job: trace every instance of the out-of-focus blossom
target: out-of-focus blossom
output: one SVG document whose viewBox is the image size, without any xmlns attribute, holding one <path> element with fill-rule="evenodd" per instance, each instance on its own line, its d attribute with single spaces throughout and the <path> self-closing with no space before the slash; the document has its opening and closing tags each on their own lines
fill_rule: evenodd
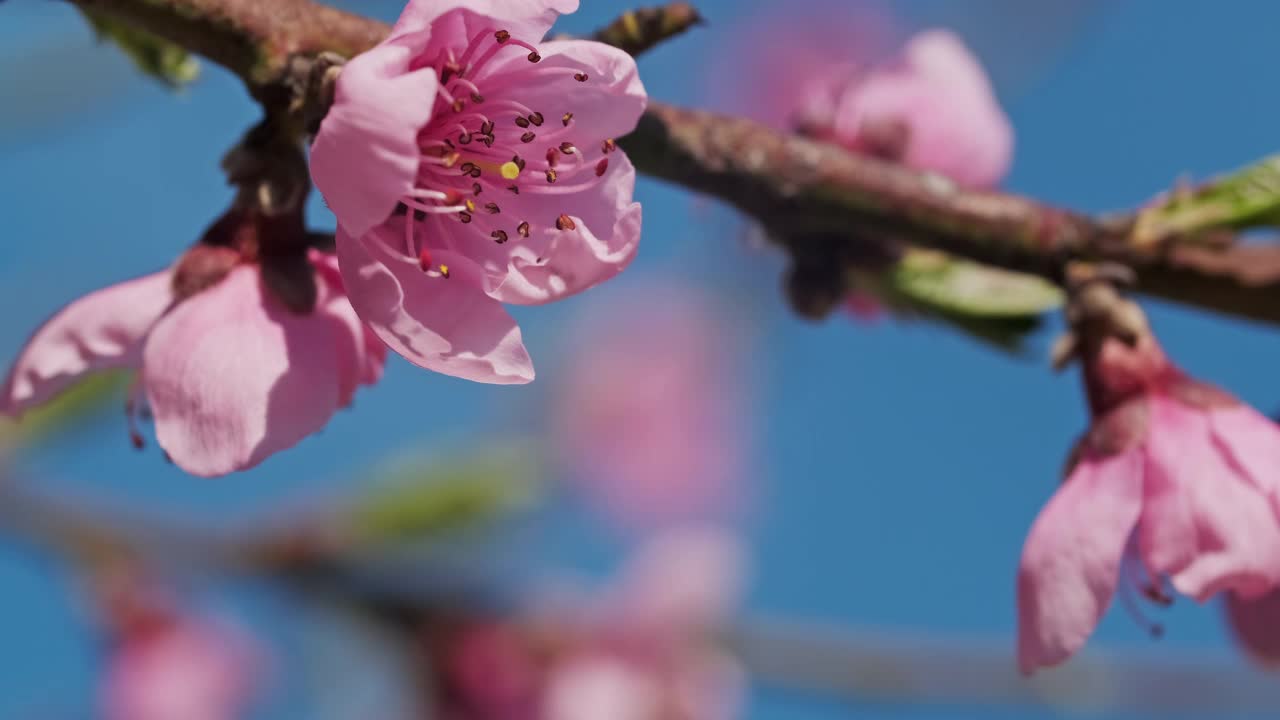
<svg viewBox="0 0 1280 720">
<path fill-rule="evenodd" d="M 743 368 L 731 329 L 708 299 L 689 287 L 667 283 L 644 285 L 591 308 L 569 335 L 568 343 L 573 349 L 560 373 L 555 409 L 555 444 L 573 480 L 613 518 L 626 524 L 641 525 L 708 514 L 727 509 L 741 495 L 745 428 L 734 385 L 742 380 Z"/>
<path fill-rule="evenodd" d="M 144 398 L 154 416 L 158 443 L 177 466 L 196 475 L 213 476 L 248 468 L 323 427 L 335 411 L 349 404 L 356 389 L 379 379 L 386 352 L 361 323 L 346 298 L 333 256 L 311 254 L 319 294 L 314 310 L 304 315 L 290 311 L 264 289 L 257 265 L 237 264 L 211 287 L 184 297 L 176 291 L 174 274 L 166 271 L 115 285 L 85 296 L 62 309 L 33 335 L 13 366 L 0 393 L 0 411 L 15 416 L 52 398 L 88 373 L 117 367 L 139 370 L 129 405 L 131 421 Z M 136 429 L 131 431 L 136 445 L 143 441 Z"/>
<path fill-rule="evenodd" d="M 600 718 L 631 720 L 721 720 L 736 716 L 744 683 L 739 665 L 713 645 L 714 636 L 723 624 L 737 595 L 741 560 L 734 540 L 716 531 L 684 531 L 665 536 L 644 551 L 618 584 L 593 601 L 558 606 L 531 620 L 469 626 L 447 649 L 448 706 L 456 716 L 482 720 L 589 720 Z"/>
<path fill-rule="evenodd" d="M 243 717 L 259 686 L 259 679 L 265 668 L 265 655 L 243 630 L 226 622 L 188 614 L 174 608 L 170 599 L 156 594 L 153 587 L 132 582 L 136 577 L 119 577 L 104 599 L 113 637 L 100 694 L 101 711 L 106 720 L 233 720 Z"/>
<path fill-rule="evenodd" d="M 641 207 L 632 200 L 635 168 L 611 140 L 634 129 L 647 98 L 631 56 L 603 44 L 578 40 L 540 42 L 559 13 L 575 11 L 578 0 L 476 1 L 411 0 L 386 42 L 348 62 L 337 83 L 335 101 L 311 149 L 312 176 L 339 220 L 338 256 L 356 311 L 392 349 L 424 368 L 476 381 L 502 384 L 530 382 L 535 374 L 517 326 L 502 304 L 542 304 L 580 292 L 620 273 L 637 252 L 641 223 Z"/>
<path fill-rule="evenodd" d="M 1280 526 L 1274 496 L 1280 484 L 1280 431 L 1269 419 L 1216 388 L 1190 378 L 1170 363 L 1145 325 L 1131 345 L 1115 337 L 1106 338 L 1083 358 L 1085 384 L 1094 424 L 1077 447 L 1067 479 L 1037 518 L 1025 543 L 1017 584 L 1019 619 L 1018 662 L 1025 673 L 1064 661 L 1085 643 L 1116 592 L 1140 594 L 1161 605 L 1171 602 L 1164 585 L 1201 602 L 1224 591 L 1246 600 L 1259 598 L 1280 582 Z"/>
<path fill-rule="evenodd" d="M 1227 594 L 1225 609 L 1228 622 L 1238 643 L 1252 659 L 1261 665 L 1273 669 L 1280 667 L 1280 590 L 1274 590 L 1260 597 L 1247 599 L 1236 594 Z"/>
</svg>

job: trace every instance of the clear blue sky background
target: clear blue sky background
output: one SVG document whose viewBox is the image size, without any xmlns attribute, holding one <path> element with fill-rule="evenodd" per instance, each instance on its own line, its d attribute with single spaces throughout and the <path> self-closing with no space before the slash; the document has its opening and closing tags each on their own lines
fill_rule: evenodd
<svg viewBox="0 0 1280 720">
<path fill-rule="evenodd" d="M 751 611 L 865 627 L 975 636 L 1013 649 L 1013 575 L 1024 533 L 1055 484 L 1063 453 L 1086 420 L 1074 375 L 1053 376 L 1042 361 L 1047 333 L 1025 359 L 1002 357 L 942 329 L 884 323 L 864 327 L 836 318 L 818 327 L 788 316 L 777 290 L 778 258 L 738 259 L 745 252 L 725 214 L 701 211 L 686 194 L 643 180 L 637 192 L 647 209 L 642 257 L 628 275 L 677 273 L 743 299 L 742 323 L 760 331 L 749 391 L 758 409 L 758 503 L 748 529 L 757 569 L 747 603 Z M 208 65 L 201 81 L 177 96 L 136 75 L 112 49 L 94 47 L 82 22 L 60 2 L 13 0 L 0 5 L 0 308 L 0 357 L 10 358 L 39 321 L 70 299 L 104 284 L 161 268 L 199 233 L 230 197 L 216 162 L 258 112 L 232 78 Z M 950 23 L 990 62 L 1019 139 L 1010 188 L 1074 207 L 1097 210 L 1138 204 L 1185 172 L 1201 178 L 1276 150 L 1280 99 L 1273 80 L 1279 5 L 1261 0 L 1215 4 L 1127 0 L 1081 4 L 1076 12 L 1050 14 L 1051 3 L 919 1 L 894 4 L 908 25 Z M 481 426 L 534 427 L 541 388 L 486 388 L 419 372 L 394 360 L 384 383 L 363 393 L 324 433 L 250 473 L 208 482 L 186 477 L 151 452 L 134 454 L 115 418 L 24 461 L 51 488 L 204 517 L 233 518 L 342 484 L 387 453 L 412 445 L 441 450 Z M 73 578 L 28 545 L 0 544 L 0 718 L 87 718 L 98 650 L 86 638 Z M 1220 383 L 1267 412 L 1280 406 L 1275 370 L 1280 336 L 1267 329 L 1151 302 L 1155 325 L 1171 354 L 1194 374 Z M 1182 601 L 1165 619 L 1168 636 L 1155 646 L 1118 608 L 1107 617 L 1093 647 L 1138 647 L 1150 655 L 1236 663 L 1215 610 Z M 700 103 L 700 74 L 735 17 L 760 1 L 702 0 L 712 26 L 647 57 L 641 67 L 652 96 L 686 104 Z M 862 702 L 819 702 L 763 691 L 752 718 L 913 718 L 1057 717 L 1054 712 Z M 291 667 L 303 647 L 286 626 L 290 599 L 245 587 L 232 598 L 283 643 L 282 687 L 263 703 L 261 718 L 316 718 L 295 704 L 302 681 Z M 548 537 L 542 554 L 594 572 L 605 572 L 619 549 L 605 535 L 587 526 Z M 554 369 L 567 306 L 521 314 L 529 346 L 543 369 Z M 615 0 L 592 0 L 563 26 L 569 31 L 592 29 L 625 7 Z M 347 3 L 392 18 L 393 2 Z"/>
</svg>

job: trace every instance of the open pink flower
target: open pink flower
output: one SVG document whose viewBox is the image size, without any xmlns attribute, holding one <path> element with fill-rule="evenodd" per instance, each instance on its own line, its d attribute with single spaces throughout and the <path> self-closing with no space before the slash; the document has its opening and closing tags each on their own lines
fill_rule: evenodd
<svg viewBox="0 0 1280 720">
<path fill-rule="evenodd" d="M 1172 601 L 1164 589 L 1166 579 L 1176 591 L 1202 602 L 1226 590 L 1246 600 L 1264 595 L 1280 581 L 1280 525 L 1274 501 L 1280 484 L 1280 432 L 1270 420 L 1217 389 L 1191 379 L 1171 364 L 1149 333 L 1131 347 L 1116 338 L 1106 339 L 1094 356 L 1085 359 L 1085 381 L 1094 418 L 1093 425 L 1079 445 L 1066 481 L 1036 519 L 1025 544 L 1017 584 L 1019 619 L 1018 662 L 1025 673 L 1064 661 L 1084 644 L 1117 591 L 1126 594 L 1136 591 L 1161 605 Z"/>
<path fill-rule="evenodd" d="M 103 716 L 109 720 L 235 720 L 242 717 L 256 690 L 256 678 L 263 660 L 259 652 L 240 630 L 218 623 L 178 616 L 159 619 L 142 631 L 125 634 L 110 660 L 102 691 Z"/>
<path fill-rule="evenodd" d="M 560 375 L 554 415 L 555 440 L 570 475 L 615 520 L 638 526 L 705 515 L 730 509 L 742 484 L 745 428 L 732 384 L 742 379 L 742 368 L 729 331 L 708 299 L 687 287 L 666 283 L 647 285 L 594 308 L 576 326 L 568 341 L 575 347 Z"/>
<path fill-rule="evenodd" d="M 213 476 L 248 468 L 323 427 L 336 410 L 349 404 L 357 387 L 379 379 L 386 352 L 359 321 L 345 296 L 334 257 L 312 253 L 320 296 L 311 314 L 291 313 L 263 288 L 257 265 L 238 265 L 212 287 L 176 302 L 171 273 L 166 271 L 109 287 L 81 298 L 60 311 L 35 333 L 19 356 L 0 392 L 0 411 L 15 416 L 52 398 L 89 372 L 125 367 L 140 371 L 130 402 L 131 419 L 139 410 L 136 398 L 143 395 L 154 416 L 158 443 L 178 466 L 196 475 Z"/>
<path fill-rule="evenodd" d="M 337 81 L 335 100 L 311 148 L 312 177 L 338 218 L 339 263 L 357 313 L 389 347 L 424 368 L 480 382 L 525 383 L 535 374 L 518 328 L 502 304 L 540 304 L 581 292 L 619 273 L 636 253 L 641 223 L 640 205 L 632 201 L 635 170 L 611 139 L 633 130 L 647 102 L 631 56 L 601 43 L 576 40 L 540 42 L 559 13 L 575 11 L 578 0 L 411 0 L 386 42 L 348 62 Z"/>
</svg>

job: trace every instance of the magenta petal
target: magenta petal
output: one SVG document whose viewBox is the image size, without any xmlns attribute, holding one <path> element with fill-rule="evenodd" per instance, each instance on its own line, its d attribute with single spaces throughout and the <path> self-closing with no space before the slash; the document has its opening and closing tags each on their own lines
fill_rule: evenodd
<svg viewBox="0 0 1280 720">
<path fill-rule="evenodd" d="M 1117 586 L 1120 563 L 1129 537 L 1137 521 L 1141 507 L 1143 470 L 1141 453 L 1132 451 L 1101 459 L 1085 458 L 1036 518 L 1024 547 L 1017 582 L 1019 626 L 1018 633 L 1018 660 L 1023 673 L 1062 662 L 1082 646 L 1105 611 Z"/>
<path fill-rule="evenodd" d="M 16 415 L 45 402 L 67 388 L 86 373 L 104 369 L 137 367 L 140 363 L 140 350 L 143 339 L 171 302 L 170 273 L 166 271 L 125 282 L 94 292 L 70 304 L 47 321 L 30 339 L 15 362 L 0 393 L 0 412 Z"/>
<path fill-rule="evenodd" d="M 341 403 L 341 371 L 337 353 L 339 328 L 321 314 L 294 315 L 263 293 L 256 268 L 241 266 L 218 285 L 183 302 L 157 324 L 144 348 L 144 380 L 160 446 L 178 466 L 195 475 L 214 476 L 252 467 L 276 451 L 286 449 L 323 427 Z"/>
<path fill-rule="evenodd" d="M 439 81 L 433 68 L 409 71 L 415 48 L 408 45 L 390 41 L 354 58 L 342 69 L 335 91 L 335 99 L 310 149 L 311 176 L 341 226 L 357 236 L 388 218 L 402 197 L 413 188 L 421 154 L 417 142 L 418 132 L 430 121 Z"/>
<path fill-rule="evenodd" d="M 361 319 L 393 350 L 423 368 L 473 381 L 498 384 L 523 384 L 535 378 L 532 363 L 524 346 L 518 326 L 500 303 L 484 294 L 480 268 L 458 253 L 442 251 L 435 253 L 435 263 L 450 266 L 450 277 L 426 275 L 417 262 L 394 256 L 384 248 L 396 231 L 383 228 L 375 231 L 368 239 L 354 239 L 340 231 L 338 235 L 338 258 L 350 299 Z M 371 247 L 379 247 L 376 259 Z"/>
</svg>

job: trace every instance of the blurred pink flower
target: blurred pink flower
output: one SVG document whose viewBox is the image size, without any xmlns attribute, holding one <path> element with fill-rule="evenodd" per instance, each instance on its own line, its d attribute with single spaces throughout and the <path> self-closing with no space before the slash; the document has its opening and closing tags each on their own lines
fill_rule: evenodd
<svg viewBox="0 0 1280 720">
<path fill-rule="evenodd" d="M 1274 590 L 1260 597 L 1247 599 L 1233 593 L 1227 595 L 1225 607 L 1229 624 L 1238 643 L 1255 662 L 1270 669 L 1280 668 L 1280 590 Z"/>
<path fill-rule="evenodd" d="M 642 208 L 632 200 L 635 168 L 611 140 L 634 129 L 647 98 L 630 55 L 600 43 L 577 40 L 540 42 L 559 13 L 576 11 L 578 0 L 480 1 L 411 0 L 386 42 L 348 62 L 336 85 L 336 99 L 311 148 L 312 176 L 339 220 L 338 255 L 355 309 L 389 347 L 423 368 L 480 382 L 508 384 L 530 382 L 535 374 L 517 326 L 502 304 L 542 304 L 580 292 L 620 273 L 638 250 Z"/>
<path fill-rule="evenodd" d="M 1128 603 L 1133 589 L 1162 606 L 1172 601 L 1164 589 L 1165 578 L 1177 592 L 1202 602 L 1224 590 L 1248 600 L 1265 594 L 1280 581 L 1280 524 L 1274 500 L 1280 483 L 1280 431 L 1270 420 L 1216 388 L 1191 379 L 1169 362 L 1150 333 L 1140 336 L 1133 347 L 1111 337 L 1084 364 L 1085 383 L 1094 423 L 1077 448 L 1067 479 L 1036 519 L 1025 544 L 1017 584 L 1019 619 L 1018 660 L 1024 673 L 1062 662 L 1084 645 L 1118 588 Z"/>
<path fill-rule="evenodd" d="M 577 323 L 568 342 L 573 348 L 561 370 L 554 415 L 555 443 L 574 481 L 614 519 L 629 524 L 642 525 L 724 510 L 741 495 L 744 447 L 743 414 L 733 388 L 744 374 L 731 331 L 710 301 L 691 288 L 671 284 L 649 285 L 594 307 Z"/>
<path fill-rule="evenodd" d="M 484 720 L 723 720 L 736 716 L 745 681 L 737 663 L 713 645 L 713 638 L 727 619 L 739 591 L 742 558 L 735 538 L 714 530 L 670 532 L 645 549 L 616 585 L 597 598 L 576 598 L 519 621 L 469 625 L 453 643 L 445 661 L 453 717 Z"/>
<path fill-rule="evenodd" d="M 257 676 L 261 670 L 262 658 L 255 646 L 236 629 L 200 619 L 176 616 L 159 619 L 145 627 L 126 633 L 110 659 L 102 691 L 103 715 L 108 720 L 232 720 L 245 716 L 245 710 L 254 695 Z"/>
<path fill-rule="evenodd" d="M 196 475 L 214 476 L 249 468 L 322 428 L 337 409 L 347 406 L 358 386 L 379 380 L 386 351 L 363 327 L 346 298 L 334 257 L 312 253 L 320 293 L 313 313 L 293 314 L 263 289 L 256 265 L 236 265 L 219 283 L 176 302 L 172 272 L 161 272 L 91 293 L 62 309 L 33 335 L 15 362 L 0 393 L 0 411 L 15 416 L 50 399 L 90 372 L 121 367 L 140 370 L 133 397 L 143 394 L 155 418 L 158 443 L 177 466 Z M 135 398 L 130 400 L 130 418 L 140 411 Z M 134 443 L 143 442 L 135 429 Z"/>
</svg>

